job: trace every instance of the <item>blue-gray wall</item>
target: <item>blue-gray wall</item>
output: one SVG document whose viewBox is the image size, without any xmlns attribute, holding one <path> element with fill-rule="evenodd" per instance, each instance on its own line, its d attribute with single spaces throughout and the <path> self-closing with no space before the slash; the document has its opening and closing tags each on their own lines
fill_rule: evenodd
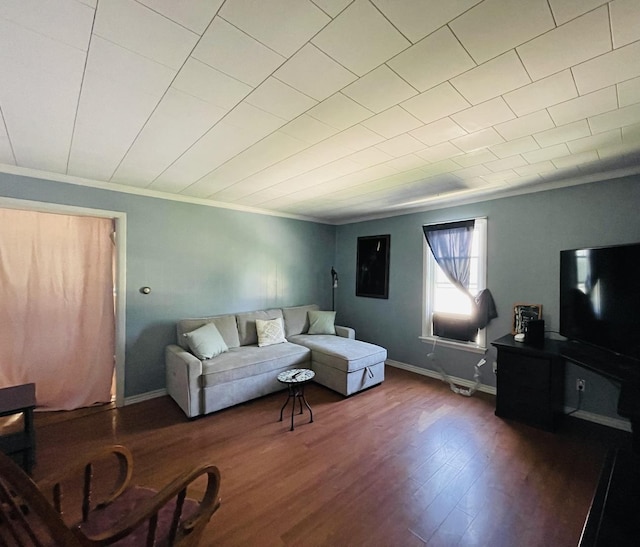
<svg viewBox="0 0 640 547">
<path fill-rule="evenodd" d="M 312 303 L 329 309 L 331 305 L 330 271 L 335 252 L 335 230 L 333 226 L 116 192 L 62 183 L 15 176 L 0 173 L 0 196 L 127 213 L 127 297 L 126 316 L 125 397 L 165 388 L 164 347 L 175 340 L 175 323 L 180 318 Z M 138 291 L 143 286 L 151 287 L 152 293 L 146 297 Z"/>
<path fill-rule="evenodd" d="M 559 277 L 559 252 L 563 249 L 624 243 L 640 241 L 640 179 L 636 177 L 577 186 L 378 220 L 338 226 L 335 266 L 340 276 L 340 285 L 336 292 L 336 306 L 340 322 L 355 327 L 358 337 L 386 346 L 390 359 L 429 369 L 427 358 L 432 346 L 418 340 L 421 332 L 423 261 L 423 224 L 483 216 L 488 217 L 488 284 L 497 305 L 499 316 L 489 324 L 487 334 L 488 343 L 511 331 L 511 308 L 515 302 L 542 303 L 546 330 L 558 331 Z M 356 242 L 358 236 L 391 234 L 389 300 L 355 297 Z M 617 388 L 610 381 L 569 364 L 567 371 L 566 405 L 576 406 L 575 377 L 588 380 L 582 410 L 616 418 Z M 453 349 L 437 348 L 438 359 L 449 374 L 471 380 L 480 355 Z M 482 383 L 495 386 L 495 378 L 490 365 L 482 369 Z M 495 359 L 495 349 L 491 347 L 486 360 L 491 364 Z"/>
</svg>

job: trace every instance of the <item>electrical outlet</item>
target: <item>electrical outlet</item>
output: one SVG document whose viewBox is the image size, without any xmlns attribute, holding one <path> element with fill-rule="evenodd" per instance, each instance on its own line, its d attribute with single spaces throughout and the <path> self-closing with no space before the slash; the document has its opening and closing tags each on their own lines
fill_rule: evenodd
<svg viewBox="0 0 640 547">
<path fill-rule="evenodd" d="M 587 382 L 583 379 L 578 378 L 576 381 L 576 390 L 579 391 L 585 391 L 586 383 Z"/>
</svg>

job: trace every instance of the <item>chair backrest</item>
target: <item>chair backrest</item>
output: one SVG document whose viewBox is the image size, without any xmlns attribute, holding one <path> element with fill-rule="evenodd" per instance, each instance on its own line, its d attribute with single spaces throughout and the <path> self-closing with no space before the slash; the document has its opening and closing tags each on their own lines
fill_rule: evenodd
<svg viewBox="0 0 640 547">
<path fill-rule="evenodd" d="M 36 484 L 26 473 L 7 456 L 0 452 L 0 545 L 34 546 L 41 547 L 53 545 L 80 546 L 80 542 L 73 532 L 66 526 L 61 517 L 49 503 Z"/>
</svg>

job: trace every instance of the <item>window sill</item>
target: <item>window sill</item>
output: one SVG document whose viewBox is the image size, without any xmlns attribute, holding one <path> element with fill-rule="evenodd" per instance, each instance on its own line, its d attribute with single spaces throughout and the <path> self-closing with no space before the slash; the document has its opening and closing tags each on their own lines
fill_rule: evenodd
<svg viewBox="0 0 640 547">
<path fill-rule="evenodd" d="M 419 338 L 423 343 L 432 344 L 436 343 L 436 346 L 446 347 L 456 349 L 473 353 L 484 354 L 487 352 L 487 348 L 473 343 L 467 343 L 439 337 L 435 336 L 420 336 Z"/>
</svg>

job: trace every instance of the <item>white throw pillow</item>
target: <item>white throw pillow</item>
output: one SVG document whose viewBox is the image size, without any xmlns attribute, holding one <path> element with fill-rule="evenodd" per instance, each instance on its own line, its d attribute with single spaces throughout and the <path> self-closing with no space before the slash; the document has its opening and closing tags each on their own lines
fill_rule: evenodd
<svg viewBox="0 0 640 547">
<path fill-rule="evenodd" d="M 256 327 L 258 339 L 258 346 L 262 347 L 286 342 L 284 334 L 284 327 L 282 318 L 276 318 L 271 320 L 266 320 L 256 319 Z"/>
<path fill-rule="evenodd" d="M 335 335 L 336 333 L 334 324 L 335 320 L 336 312 L 332 311 L 308 311 L 309 323 L 309 327 L 308 334 L 326 334 Z"/>
<path fill-rule="evenodd" d="M 183 335 L 187 340 L 188 345 L 194 355 L 200 359 L 210 359 L 219 355 L 229 350 L 217 328 L 214 323 L 210 322 L 193 331 Z"/>
</svg>

